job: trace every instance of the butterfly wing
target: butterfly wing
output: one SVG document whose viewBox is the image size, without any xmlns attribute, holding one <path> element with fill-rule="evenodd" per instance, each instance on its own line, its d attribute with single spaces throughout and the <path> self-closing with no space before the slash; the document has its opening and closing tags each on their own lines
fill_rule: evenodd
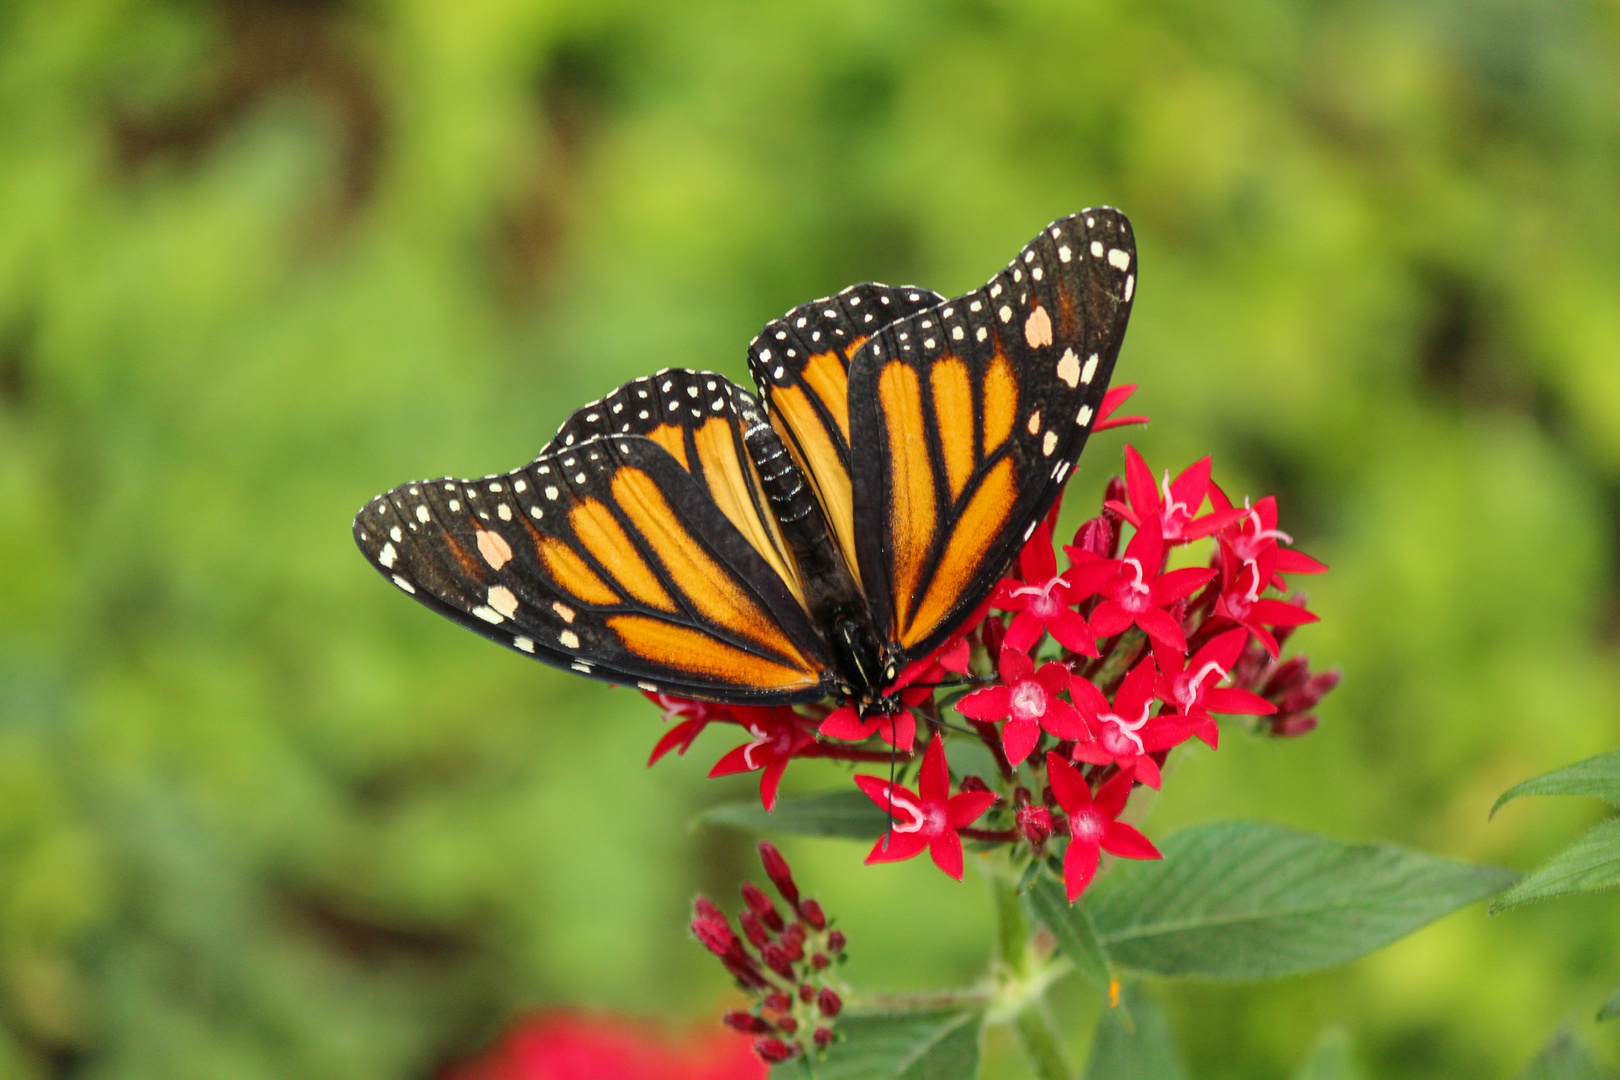
<svg viewBox="0 0 1620 1080">
<path fill-rule="evenodd" d="M 1130 224 L 1120 212 L 1100 207 L 1054 222 L 984 287 L 884 327 L 851 358 L 849 386 L 854 532 L 862 582 L 878 626 L 905 661 L 934 650 L 984 599 L 1054 500 L 1084 447 L 1110 378 L 1125 330 L 1135 286 L 1136 256 Z"/>
<path fill-rule="evenodd" d="M 866 283 L 847 287 L 836 295 L 805 303 L 766 325 L 749 346 L 749 368 L 768 404 L 771 422 L 807 478 L 852 572 L 857 568 L 851 477 L 848 372 L 850 358 L 878 330 L 892 322 L 942 303 L 943 297 L 929 289 Z"/>
<path fill-rule="evenodd" d="M 825 647 L 793 589 L 767 555 L 771 542 L 744 534 L 713 494 L 731 483 L 715 478 L 725 467 L 725 439 L 740 447 L 744 424 L 761 422 L 749 396 L 718 376 L 666 371 L 649 387 L 637 382 L 580 412 L 533 463 L 511 473 L 477 481 L 435 480 L 404 485 L 368 503 L 354 522 L 356 542 L 378 571 L 432 609 L 506 647 L 601 679 L 688 697 L 767 704 L 817 700 L 832 686 Z M 595 430 L 613 403 L 649 401 L 665 380 L 681 393 L 680 410 L 665 408 L 647 434 Z M 709 396 L 695 410 L 685 389 L 692 379 Z"/>
</svg>

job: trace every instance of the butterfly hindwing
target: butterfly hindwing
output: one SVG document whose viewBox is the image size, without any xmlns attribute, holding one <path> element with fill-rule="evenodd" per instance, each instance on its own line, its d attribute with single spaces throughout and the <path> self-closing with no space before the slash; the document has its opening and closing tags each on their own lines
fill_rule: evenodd
<svg viewBox="0 0 1620 1080">
<path fill-rule="evenodd" d="M 894 321 L 939 304 L 944 299 L 931 289 L 865 283 L 845 288 L 837 294 L 801 305 L 766 325 L 749 346 L 749 368 L 770 407 L 770 419 L 810 484 L 852 572 L 856 567 L 850 465 L 850 439 L 847 372 L 850 358 L 876 331 Z"/>
<path fill-rule="evenodd" d="M 739 390 L 704 399 L 703 411 L 664 416 L 682 437 L 678 442 L 635 433 L 601 434 L 574 427 L 575 441 L 553 444 L 525 469 L 478 481 L 439 480 L 405 485 L 369 503 L 354 523 L 357 542 L 376 568 L 427 605 L 506 647 L 600 678 L 686 696 L 768 703 L 814 700 L 830 685 L 824 646 L 791 585 L 767 557 L 771 544 L 741 531 L 712 493 L 732 486 L 711 475 L 723 464 L 731 439 L 741 448 L 740 430 L 753 401 Z M 707 391 L 706 375 L 683 371 Z M 688 450 L 683 462 L 665 442 Z M 685 393 L 667 371 L 658 377 Z M 580 411 L 582 422 L 600 402 Z"/>
<path fill-rule="evenodd" d="M 877 624 L 904 660 L 918 659 L 937 646 L 987 595 L 1053 501 L 1086 442 L 1112 373 L 1134 294 L 1137 255 L 1128 221 L 1113 209 L 1097 208 L 1054 222 L 984 287 L 887 326 L 854 355 L 849 375 L 854 530 L 861 578 Z"/>
</svg>

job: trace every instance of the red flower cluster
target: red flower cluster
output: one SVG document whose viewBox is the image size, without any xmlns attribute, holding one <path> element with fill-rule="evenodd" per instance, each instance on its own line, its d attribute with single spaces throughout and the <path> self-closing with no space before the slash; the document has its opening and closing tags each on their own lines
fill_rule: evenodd
<svg viewBox="0 0 1620 1080">
<path fill-rule="evenodd" d="M 623 1018 L 558 1012 L 542 1014 L 520 1021 L 489 1050 L 474 1059 L 441 1071 L 441 1080 L 645 1080 L 651 1076 L 666 1080 L 766 1080 L 767 1068 L 750 1052 L 748 1041 L 730 1033 L 714 1032 L 677 1043 L 655 1029 L 647 1028 Z"/>
<path fill-rule="evenodd" d="M 741 935 L 735 932 L 725 914 L 705 896 L 696 898 L 691 930 L 700 943 L 718 958 L 741 987 L 757 999 L 751 1010 L 728 1012 L 723 1021 L 735 1030 L 753 1036 L 753 1051 L 764 1063 L 776 1064 L 812 1050 L 823 1050 L 834 1040 L 833 1022 L 842 1009 L 841 989 L 832 975 L 832 966 L 843 959 L 846 942 L 842 932 L 832 928 L 816 900 L 801 896 L 788 864 L 774 845 L 763 841 L 758 847 L 767 874 L 790 911 L 786 919 L 766 894 L 750 883 L 741 886 L 745 906 L 738 916 Z"/>
<path fill-rule="evenodd" d="M 788 760 L 810 756 L 889 762 L 925 741 L 915 785 L 861 774 L 854 781 L 890 818 L 866 862 L 906 860 L 927 851 L 945 873 L 961 878 L 964 842 L 1020 845 L 1030 859 L 1048 860 L 1075 900 L 1090 882 L 1102 850 L 1130 858 L 1158 858 L 1152 844 L 1118 819 L 1135 784 L 1158 788 L 1168 752 L 1192 738 L 1218 746 L 1217 714 L 1253 717 L 1249 727 L 1281 736 L 1301 735 L 1316 726 L 1315 705 L 1339 680 L 1338 672 L 1312 674 L 1304 657 L 1280 658 L 1281 647 L 1297 627 L 1316 620 L 1300 596 L 1288 597 L 1285 575 L 1320 573 L 1327 567 L 1288 546 L 1272 496 L 1237 507 L 1213 481 L 1208 456 L 1160 483 L 1134 447 L 1126 446 L 1126 477 L 1110 480 L 1101 511 L 1061 547 L 1069 565 L 1061 570 L 1053 542 L 1058 507 L 1033 531 L 1011 575 L 998 584 L 983 611 L 933 656 L 903 671 L 894 689 L 906 708 L 896 715 L 863 717 L 851 703 L 771 709 L 706 704 L 654 697 L 677 722 L 658 744 L 653 760 L 677 747 L 683 752 L 708 722 L 739 723 L 752 738 L 720 759 L 710 775 L 761 770 L 761 797 L 769 810 Z M 958 775 L 955 791 L 944 743 L 957 735 L 981 739 L 995 758 L 998 776 Z M 1111 390 L 1099 429 L 1142 419 L 1110 417 L 1134 387 Z M 1178 555 L 1188 544 L 1213 541 L 1203 566 Z M 964 695 L 937 699 L 952 682 L 982 684 Z M 949 723 L 940 707 L 952 704 L 969 726 Z"/>
</svg>

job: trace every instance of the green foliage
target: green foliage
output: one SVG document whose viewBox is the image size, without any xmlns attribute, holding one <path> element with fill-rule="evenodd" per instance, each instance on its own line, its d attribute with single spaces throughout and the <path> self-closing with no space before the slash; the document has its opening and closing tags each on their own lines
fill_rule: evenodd
<svg viewBox="0 0 1620 1080">
<path fill-rule="evenodd" d="M 1129 983 L 1121 994 L 1122 1008 L 1105 1011 L 1097 1023 L 1088 1060 L 1083 1075 L 1085 1080 L 1185 1080 L 1187 1072 L 1181 1061 L 1166 1017 L 1155 1001 L 1138 986 Z"/>
<path fill-rule="evenodd" d="M 1109 956 L 1124 967 L 1164 975 L 1192 975 L 1224 979 L 1255 979 L 1300 973 L 1347 962 L 1379 948 L 1464 905 L 1499 891 L 1513 880 L 1509 873 L 1383 845 L 1347 845 L 1325 838 L 1261 823 L 1227 822 L 1183 830 L 1163 841 L 1163 860 L 1120 865 L 1100 883 L 1091 902 L 1092 917 Z"/>
<path fill-rule="evenodd" d="M 1620 751 L 1613 751 L 1517 784 L 1503 793 L 1492 807 L 1492 816 L 1504 806 L 1518 798 L 1529 795 L 1570 795 L 1593 796 L 1603 799 L 1613 806 L 1620 806 Z"/>
<path fill-rule="evenodd" d="M 1042 876 L 1036 880 L 1024 896 L 1033 917 L 1051 932 L 1064 956 L 1068 958 L 1087 981 L 1106 993 L 1113 979 L 1108 955 L 1099 938 L 1084 898 L 1070 905 L 1063 884 Z"/>
<path fill-rule="evenodd" d="M 852 789 L 833 791 L 797 798 L 781 797 L 772 811 L 766 812 L 758 800 L 729 803 L 707 809 L 696 818 L 699 824 L 726 826 L 755 832 L 788 835 L 843 838 L 870 841 L 882 833 L 888 822 L 887 814 L 862 792 Z"/>
<path fill-rule="evenodd" d="M 1589 1052 L 1573 1034 L 1566 1030 L 1556 1034 L 1529 1065 L 1517 1075 L 1517 1080 L 1611 1080 L 1620 1075 L 1593 1059 Z"/>
<path fill-rule="evenodd" d="M 1294 1075 L 1293 1080 L 1363 1080 L 1364 1074 L 1355 1062 L 1350 1042 L 1342 1030 L 1334 1029 L 1324 1034 L 1316 1046 Z"/>
<path fill-rule="evenodd" d="M 1503 911 L 1528 903 L 1559 896 L 1602 891 L 1620 886 L 1620 816 L 1600 823 L 1505 892 L 1493 902 L 1492 912 Z"/>
<path fill-rule="evenodd" d="M 978 1075 L 980 1056 L 980 1030 L 984 1017 L 980 1011 L 948 1010 L 850 1012 L 838 1020 L 841 1039 L 828 1050 L 825 1059 L 814 1064 L 814 1080 L 971 1080 Z M 774 1068 L 772 1080 L 795 1080 L 812 1074 L 801 1061 Z"/>
</svg>

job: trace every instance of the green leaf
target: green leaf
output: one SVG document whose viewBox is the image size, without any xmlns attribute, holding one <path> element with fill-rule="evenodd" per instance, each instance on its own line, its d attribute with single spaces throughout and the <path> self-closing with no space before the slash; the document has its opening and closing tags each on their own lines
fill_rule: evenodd
<svg viewBox="0 0 1620 1080">
<path fill-rule="evenodd" d="M 1615 990 L 1600 1008 L 1596 1016 L 1596 1020 L 1601 1021 L 1613 1019 L 1620 1015 L 1620 990 Z"/>
<path fill-rule="evenodd" d="M 1179 1058 L 1167 1020 L 1155 1002 L 1136 986 L 1128 984 L 1122 994 L 1123 1009 L 1106 1009 L 1098 1021 L 1083 1080 L 1184 1080 L 1186 1074 Z"/>
<path fill-rule="evenodd" d="M 1612 751 L 1515 785 L 1503 793 L 1492 807 L 1491 816 L 1510 802 L 1527 795 L 1578 795 L 1602 798 L 1613 806 L 1620 807 L 1620 751 Z"/>
<path fill-rule="evenodd" d="M 1293 1080 L 1361 1080 L 1364 1075 L 1353 1059 L 1348 1038 L 1341 1029 L 1330 1029 L 1323 1036 L 1295 1074 Z"/>
<path fill-rule="evenodd" d="M 887 815 L 860 791 L 837 791 L 803 798 L 781 798 L 772 813 L 767 813 L 757 801 L 723 804 L 704 811 L 695 819 L 700 824 L 724 826 L 751 831 L 783 834 L 873 840 L 883 832 L 888 822 Z"/>
<path fill-rule="evenodd" d="M 919 1012 L 847 1012 L 836 1023 L 840 1039 L 831 1046 L 823 1060 L 813 1063 L 814 1080 L 970 1080 L 977 1076 L 980 1057 L 979 1035 L 984 1013 L 976 1010 L 939 1010 Z M 772 1069 L 771 1080 L 801 1080 L 809 1074 L 796 1062 Z"/>
<path fill-rule="evenodd" d="M 1597 892 L 1620 885 L 1620 816 L 1603 821 L 1499 897 L 1492 906 L 1493 913 L 1539 900 L 1562 895 Z"/>
<path fill-rule="evenodd" d="M 1098 937 L 1094 923 L 1083 902 L 1070 905 L 1063 885 L 1042 876 L 1025 895 L 1025 901 L 1032 916 L 1052 933 L 1060 949 L 1088 981 L 1105 993 L 1112 980 L 1108 956 Z"/>
<path fill-rule="evenodd" d="M 1519 1074 L 1516 1080 L 1615 1080 L 1616 1075 L 1613 1071 L 1593 1060 L 1584 1047 L 1568 1030 L 1558 1033 L 1550 1040 L 1534 1060 Z"/>
<path fill-rule="evenodd" d="M 1109 956 L 1122 966 L 1160 974 L 1229 979 L 1265 978 L 1325 968 L 1356 959 L 1512 882 L 1512 875 L 1498 868 L 1471 865 L 1385 845 L 1352 845 L 1272 825 L 1248 822 L 1227 822 L 1187 829 L 1164 841 L 1162 861 L 1122 863 L 1100 883 L 1090 911 Z"/>
</svg>

